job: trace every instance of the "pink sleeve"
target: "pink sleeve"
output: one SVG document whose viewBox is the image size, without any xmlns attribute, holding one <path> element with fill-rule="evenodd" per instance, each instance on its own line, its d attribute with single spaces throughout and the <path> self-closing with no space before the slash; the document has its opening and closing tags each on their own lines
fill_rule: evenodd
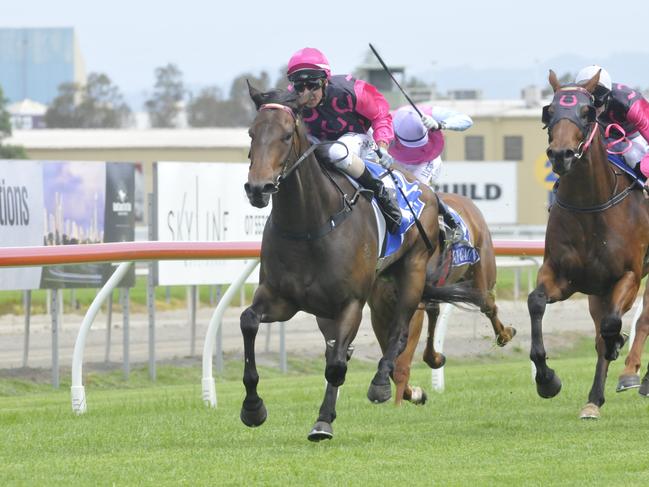
<svg viewBox="0 0 649 487">
<path fill-rule="evenodd" d="M 374 139 L 377 143 L 382 142 L 388 144 L 393 141 L 394 135 L 389 104 L 382 94 L 372 85 L 361 80 L 356 80 L 354 87 L 357 100 L 356 107 L 357 112 L 371 121 Z"/>
<path fill-rule="evenodd" d="M 640 163 L 640 170 L 644 176 L 649 178 L 649 151 L 647 154 L 646 153 Z"/>
<path fill-rule="evenodd" d="M 645 140 L 649 141 L 649 103 L 646 99 L 642 97 L 632 105 L 627 114 L 627 120 L 633 124 L 643 137 Z"/>
</svg>

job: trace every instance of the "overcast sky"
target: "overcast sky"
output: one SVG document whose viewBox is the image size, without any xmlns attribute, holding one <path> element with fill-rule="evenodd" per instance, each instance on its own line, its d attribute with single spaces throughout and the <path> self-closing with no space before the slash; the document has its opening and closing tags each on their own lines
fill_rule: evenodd
<svg viewBox="0 0 649 487">
<path fill-rule="evenodd" d="M 90 0 L 17 0 L 1 2 L 0 27 L 75 27 L 87 71 L 105 72 L 126 92 L 151 90 L 154 67 L 174 61 L 183 72 L 185 81 L 191 85 L 217 85 L 226 90 L 234 76 L 249 71 L 256 73 L 265 68 L 273 77 L 294 51 L 305 46 L 318 47 L 327 55 L 335 73 L 347 73 L 362 61 L 369 41 L 373 43 L 389 64 L 404 65 L 410 75 L 439 72 L 454 67 L 520 69 L 529 69 L 532 77 L 546 76 L 533 73 L 548 60 L 565 55 L 578 55 L 592 62 L 604 62 L 620 51 L 649 54 L 649 39 L 645 25 L 649 18 L 649 0 L 635 0 L 631 2 L 546 0 L 530 2 L 523 0 L 450 0 L 443 2 L 428 0 L 377 0 L 373 2 L 354 0 L 294 0 L 290 1 L 228 0 L 112 0 L 99 2 Z M 649 86 L 649 66 L 645 66 L 647 82 Z"/>
</svg>

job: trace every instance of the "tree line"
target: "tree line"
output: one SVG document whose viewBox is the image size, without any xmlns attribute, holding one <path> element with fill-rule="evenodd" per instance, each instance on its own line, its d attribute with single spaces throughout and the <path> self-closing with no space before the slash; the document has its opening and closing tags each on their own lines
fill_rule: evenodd
<svg viewBox="0 0 649 487">
<path fill-rule="evenodd" d="M 176 64 L 171 63 L 154 69 L 155 80 L 153 92 L 144 104 L 152 128 L 173 128 L 177 126 L 182 112 L 186 114 L 188 125 L 192 127 L 222 127 L 245 126 L 252 122 L 254 115 L 254 107 L 249 98 L 246 80 L 261 90 L 271 89 L 270 75 L 263 70 L 258 76 L 251 73 L 241 74 L 233 80 L 227 98 L 218 86 L 208 86 L 194 93 L 187 89 L 183 80 L 183 74 Z M 62 83 L 58 89 L 58 94 L 49 106 L 45 115 L 45 123 L 48 128 L 121 128 L 133 125 L 133 112 L 124 100 L 122 93 L 105 73 L 89 73 L 85 86 L 75 83 Z M 275 86 L 285 88 L 287 84 L 283 69 Z"/>
<path fill-rule="evenodd" d="M 0 159 L 26 159 L 27 157 L 26 153 L 23 147 L 14 145 L 9 145 L 4 143 L 4 140 L 12 135 L 12 129 L 10 115 L 6 108 L 7 100 L 5 99 L 2 87 L 0 85 Z"/>
</svg>

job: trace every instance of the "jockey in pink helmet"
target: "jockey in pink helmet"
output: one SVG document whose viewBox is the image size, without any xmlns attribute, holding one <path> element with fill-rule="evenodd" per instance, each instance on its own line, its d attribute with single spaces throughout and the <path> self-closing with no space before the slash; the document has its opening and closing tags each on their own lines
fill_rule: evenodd
<svg viewBox="0 0 649 487">
<path fill-rule="evenodd" d="M 382 163 L 386 164 L 390 158 L 387 149 L 393 138 L 392 121 L 388 103 L 375 87 L 361 80 L 357 80 L 350 75 L 332 75 L 328 59 L 317 49 L 308 47 L 298 50 L 288 61 L 287 76 L 290 83 L 289 90 L 294 90 L 299 94 L 307 97 L 302 113 L 302 117 L 312 142 L 327 141 L 339 141 L 339 144 L 324 145 L 321 150 L 317 151 L 319 158 L 332 161 L 335 166 L 358 181 L 362 186 L 373 191 L 386 220 L 388 230 L 392 233 L 397 231 L 401 222 L 401 212 L 396 202 L 394 194 L 387 190 L 381 181 L 373 177 L 363 161 L 374 149 L 382 149 Z M 373 129 L 373 139 L 367 132 Z"/>
<path fill-rule="evenodd" d="M 598 119 L 603 127 L 614 126 L 615 130 L 606 129 L 607 139 L 607 148 L 609 152 L 621 155 L 627 165 L 646 178 L 649 177 L 649 103 L 640 92 L 620 83 L 613 83 L 609 74 L 606 70 L 596 65 L 589 65 L 580 70 L 575 79 L 576 84 L 590 80 L 599 71 L 600 75 L 598 85 L 593 94 L 596 107 L 600 107 Z M 646 192 L 649 184 L 648 179 L 645 183 Z"/>
<path fill-rule="evenodd" d="M 422 115 L 417 112 L 414 107 L 408 105 L 400 108 L 393 113 L 393 125 L 395 136 L 394 140 L 389 149 L 389 153 L 397 164 L 409 171 L 425 184 L 434 186 L 440 176 L 442 164 L 441 154 L 444 147 L 444 137 L 442 133 L 442 129 L 461 131 L 468 129 L 474 124 L 469 116 L 443 107 L 424 105 L 417 106 Z M 450 240 L 455 241 L 462 239 L 462 231 L 450 212 L 446 208 L 444 203 L 440 201 L 440 211 L 447 226 L 451 229 Z"/>
</svg>

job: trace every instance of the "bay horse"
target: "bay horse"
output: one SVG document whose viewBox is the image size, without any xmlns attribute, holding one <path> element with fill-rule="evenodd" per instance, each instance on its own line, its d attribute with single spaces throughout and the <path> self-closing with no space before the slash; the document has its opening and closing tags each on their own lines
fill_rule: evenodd
<svg viewBox="0 0 649 487">
<path fill-rule="evenodd" d="M 272 195 L 272 211 L 263 232 L 260 265 L 259 286 L 254 295 L 252 303 L 241 315 L 240 324 L 244 342 L 244 368 L 243 381 L 246 391 L 240 415 L 242 422 L 249 427 L 260 426 L 267 418 L 267 409 L 257 391 L 259 376 L 256 368 L 254 344 L 260 322 L 288 321 L 299 310 L 313 314 L 325 341 L 325 366 L 326 389 L 317 420 L 307 438 L 314 441 L 332 438 L 338 388 L 344 382 L 353 341 L 360 325 L 363 309 L 377 275 L 389 273 L 397 283 L 399 298 L 393 319 L 389 342 L 374 379 L 376 395 L 390 394 L 389 377 L 396 357 L 405 343 L 409 321 L 422 297 L 429 251 L 414 225 L 405 233 L 401 247 L 378 266 L 378 225 L 369 200 L 341 173 L 330 171 L 314 157 L 315 145 L 310 144 L 301 114 L 303 102 L 294 92 L 276 90 L 264 93 L 249 86 L 250 95 L 258 111 L 249 131 L 251 141 L 248 179 L 244 186 L 249 202 L 256 207 L 266 207 Z M 420 217 L 421 226 L 432 243 L 438 238 L 438 208 L 432 190 L 422 186 L 421 198 L 425 204 Z M 439 299 L 466 299 L 466 292 L 459 288 L 450 291 L 434 289 L 429 294 Z"/>
<path fill-rule="evenodd" d="M 477 262 L 451 267 L 441 283 L 439 270 L 442 263 L 439 246 L 429 262 L 426 283 L 427 287 L 465 282 L 469 284 L 477 291 L 467 303 L 477 306 L 480 310 L 491 322 L 496 338 L 497 345 L 503 347 L 516 335 L 516 329 L 510 326 L 505 327 L 499 319 L 494 290 L 496 282 L 497 272 L 493 242 L 486 222 L 481 212 L 471 199 L 458 194 L 438 193 L 439 197 L 449 206 L 458 213 L 467 226 L 470 242 L 477 251 L 480 258 Z M 413 387 L 408 383 L 412 361 L 420 338 L 425 313 L 428 319 L 428 334 L 422 360 L 433 369 L 437 369 L 445 365 L 446 359 L 443 354 L 435 351 L 433 341 L 436 326 L 441 304 L 437 301 L 422 302 L 410 321 L 407 345 L 396 361 L 393 377 L 396 386 L 395 403 L 400 404 L 404 399 L 415 404 L 425 404 L 427 396 L 421 387 Z M 372 310 L 372 325 L 382 350 L 386 348 L 390 321 L 396 302 L 396 289 L 392 282 L 384 279 L 377 279 L 370 303 Z"/>
<path fill-rule="evenodd" d="M 594 380 L 588 396 L 588 403 L 581 409 L 580 418 L 597 419 L 604 401 L 604 387 L 609 364 L 617 358 L 625 340 L 621 332 L 622 316 L 633 304 L 643 278 L 649 270 L 647 256 L 649 244 L 649 207 L 640 191 L 633 191 L 634 183 L 609 163 L 592 96 L 599 79 L 599 71 L 592 79 L 579 85 L 561 86 L 554 72 L 550 70 L 549 81 L 554 91 L 552 103 L 544 108 L 542 119 L 548 130 L 549 140 L 547 156 L 559 178 L 547 225 L 544 260 L 537 277 L 537 286 L 528 296 L 532 340 L 530 356 L 536 367 L 535 379 L 538 393 L 542 398 L 552 398 L 560 392 L 561 382 L 557 374 L 547 365 L 542 330 L 542 320 L 547 304 L 565 300 L 576 292 L 587 294 L 590 314 L 594 322 L 597 357 Z M 641 351 L 649 330 L 649 296 L 645 287 L 643 312 L 637 324 L 636 337 L 621 375 L 618 390 L 637 386 Z M 644 380 L 649 382 L 649 373 Z"/>
</svg>

